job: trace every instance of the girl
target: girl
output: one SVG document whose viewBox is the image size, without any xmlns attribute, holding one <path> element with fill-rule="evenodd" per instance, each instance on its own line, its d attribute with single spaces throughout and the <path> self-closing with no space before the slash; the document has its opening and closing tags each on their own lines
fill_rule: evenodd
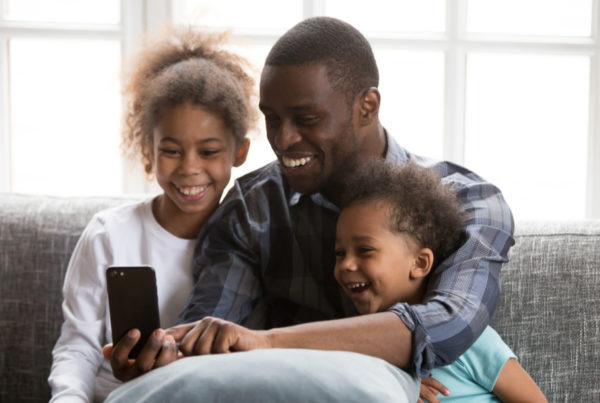
<svg viewBox="0 0 600 403">
<path fill-rule="evenodd" d="M 161 325 L 166 328 L 173 325 L 193 285 L 191 260 L 197 234 L 218 205 L 223 191 L 230 178 L 231 168 L 244 163 L 250 143 L 245 136 L 256 117 L 251 104 L 254 81 L 246 72 L 248 66 L 245 60 L 219 48 L 224 39 L 223 35 L 204 35 L 187 28 L 169 28 L 145 45 L 124 88 L 126 103 L 123 134 L 124 148 L 140 155 L 146 174 L 155 176 L 163 192 L 159 196 L 140 202 L 106 210 L 95 215 L 83 232 L 70 260 L 63 289 L 64 301 L 62 306 L 64 318 L 61 334 L 53 350 L 53 363 L 49 379 L 52 390 L 52 401 L 102 401 L 120 383 L 113 376 L 109 363 L 102 358 L 101 347 L 112 341 L 105 284 L 105 269 L 111 265 L 150 265 L 156 273 Z"/>
</svg>

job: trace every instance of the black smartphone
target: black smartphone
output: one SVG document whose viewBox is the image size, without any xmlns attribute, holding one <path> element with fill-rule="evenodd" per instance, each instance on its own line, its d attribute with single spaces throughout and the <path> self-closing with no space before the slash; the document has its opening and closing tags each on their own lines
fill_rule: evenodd
<svg viewBox="0 0 600 403">
<path fill-rule="evenodd" d="M 130 329 L 137 328 L 141 333 L 141 338 L 129 354 L 129 358 L 136 358 L 139 352 L 153 331 L 160 327 L 159 313 L 156 280 L 154 269 L 148 266 L 111 266 L 106 271 L 106 280 L 112 331 L 113 344 L 117 343 Z"/>
</svg>

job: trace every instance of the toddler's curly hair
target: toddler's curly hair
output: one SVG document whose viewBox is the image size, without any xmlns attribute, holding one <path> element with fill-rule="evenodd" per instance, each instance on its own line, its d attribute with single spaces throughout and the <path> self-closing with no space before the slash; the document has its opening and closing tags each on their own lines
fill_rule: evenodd
<svg viewBox="0 0 600 403">
<path fill-rule="evenodd" d="M 449 256 L 458 248 L 465 221 L 465 214 L 460 208 L 451 186 L 440 182 L 440 178 L 435 171 L 417 165 L 410 161 L 402 166 L 396 166 L 382 160 L 371 160 L 364 165 L 350 182 L 343 198 L 342 208 L 355 204 L 374 201 L 383 203 L 389 212 L 389 229 L 395 233 L 404 233 L 411 237 L 422 247 L 431 249 L 434 254 L 434 267 Z"/>
<path fill-rule="evenodd" d="M 149 175 L 153 170 L 152 154 L 153 142 L 153 131 L 165 110 L 188 102 L 201 106 L 221 117 L 226 125 L 231 129 L 237 145 L 242 143 L 248 131 L 255 125 L 257 114 L 252 104 L 255 96 L 254 89 L 254 80 L 249 73 L 251 67 L 245 58 L 222 49 L 229 33 L 213 34 L 199 32 L 191 27 L 183 26 L 178 27 L 166 26 L 155 36 L 148 36 L 144 45 L 132 64 L 132 69 L 124 82 L 125 107 L 122 132 L 122 148 L 129 155 L 141 154 L 145 172 Z"/>
</svg>

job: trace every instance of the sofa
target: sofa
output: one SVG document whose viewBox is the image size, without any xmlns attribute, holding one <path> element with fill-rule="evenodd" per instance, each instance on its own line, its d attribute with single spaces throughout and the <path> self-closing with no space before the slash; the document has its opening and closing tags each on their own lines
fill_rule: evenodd
<svg viewBox="0 0 600 403">
<path fill-rule="evenodd" d="M 600 402 L 600 221 L 589 220 L 568 222 L 516 222 L 515 247 L 510 250 L 510 262 L 503 267 L 501 274 L 502 294 L 492 324 L 518 356 L 522 365 L 532 376 L 551 402 Z M 93 214 L 102 209 L 124 203 L 133 199 L 100 197 L 77 198 L 8 194 L 0 195 L 0 402 L 46 402 L 50 395 L 47 379 L 52 360 L 51 351 L 59 333 L 62 321 L 61 306 L 61 289 L 69 257 L 82 230 Z"/>
</svg>

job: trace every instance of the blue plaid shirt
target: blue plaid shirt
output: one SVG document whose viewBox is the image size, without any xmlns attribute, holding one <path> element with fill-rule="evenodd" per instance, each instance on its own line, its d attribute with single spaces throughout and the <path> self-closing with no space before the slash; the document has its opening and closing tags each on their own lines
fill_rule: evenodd
<svg viewBox="0 0 600 403">
<path fill-rule="evenodd" d="M 334 245 L 338 208 L 321 194 L 302 195 L 290 188 L 280 170 L 278 162 L 273 162 L 239 179 L 201 232 L 194 262 L 196 284 L 181 315 L 182 322 L 190 322 L 209 315 L 248 325 L 257 317 L 264 320 L 260 325 L 269 328 L 357 315 L 354 306 L 334 279 L 333 270 L 335 263 Z M 442 176 L 442 181 L 453 185 L 462 209 L 467 212 L 467 223 L 464 230 L 464 243 L 455 253 L 439 264 L 430 276 L 426 295 L 422 304 L 410 306 L 400 302 L 389 309 L 400 317 L 413 334 L 412 371 L 421 376 L 428 376 L 431 369 L 453 362 L 477 339 L 489 322 L 496 308 L 500 290 L 499 274 L 502 263 L 506 262 L 509 248 L 514 244 L 512 215 L 499 190 L 463 167 L 447 162 L 437 162 L 410 154 L 388 136 L 387 160 L 400 166 L 410 160 L 435 170 Z"/>
</svg>

